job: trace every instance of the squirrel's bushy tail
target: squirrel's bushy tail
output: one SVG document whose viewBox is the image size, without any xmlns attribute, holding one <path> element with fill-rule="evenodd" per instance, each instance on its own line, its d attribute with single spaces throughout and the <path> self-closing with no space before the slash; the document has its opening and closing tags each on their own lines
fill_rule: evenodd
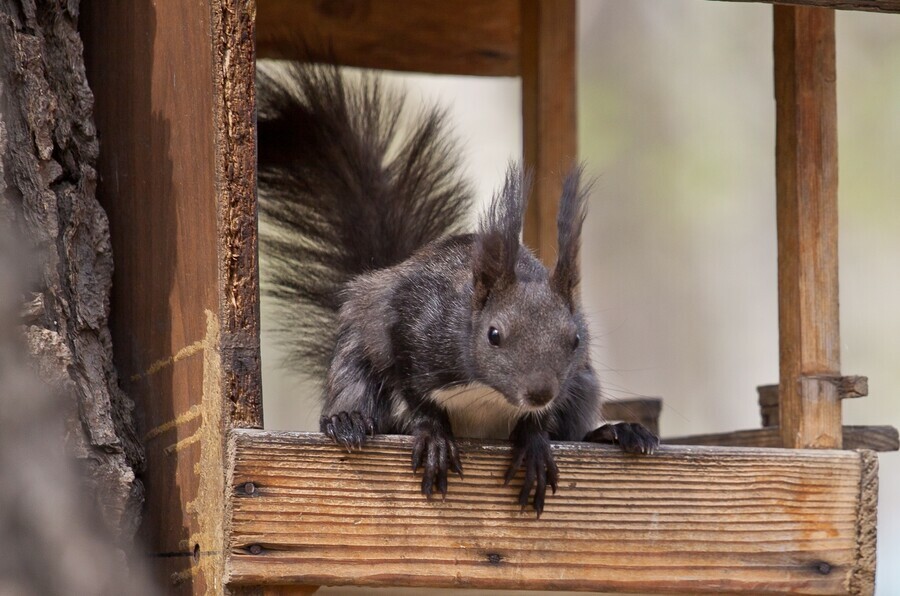
<svg viewBox="0 0 900 596">
<path fill-rule="evenodd" d="M 259 209 L 261 221 L 261 251 L 264 261 L 263 293 L 275 308 L 276 331 L 286 350 L 286 363 L 291 369 L 318 376 L 326 369 L 331 356 L 342 287 L 354 276 L 401 262 L 427 243 L 460 230 L 471 205 L 471 187 L 459 175 L 459 151 L 449 138 L 444 113 L 436 109 L 426 110 L 409 120 L 403 118 L 404 95 L 386 91 L 373 75 L 350 76 L 333 66 L 296 63 L 261 66 L 257 73 Z"/>
</svg>

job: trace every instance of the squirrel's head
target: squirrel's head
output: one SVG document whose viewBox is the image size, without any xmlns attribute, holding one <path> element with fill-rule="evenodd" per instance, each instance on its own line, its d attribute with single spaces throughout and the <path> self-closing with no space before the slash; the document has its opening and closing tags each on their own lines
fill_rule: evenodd
<svg viewBox="0 0 900 596">
<path fill-rule="evenodd" d="M 578 254 L 587 193 L 580 187 L 581 169 L 576 170 L 565 180 L 558 218 L 559 252 L 556 267 L 549 273 L 519 242 L 529 181 L 517 166 L 512 166 L 508 171 L 503 189 L 493 199 L 475 240 L 473 264 L 473 328 L 474 356 L 479 380 L 497 390 L 513 405 L 528 410 L 539 410 L 550 406 L 559 394 L 560 390 L 588 358 L 588 332 L 581 313 L 577 293 L 579 277 Z"/>
</svg>

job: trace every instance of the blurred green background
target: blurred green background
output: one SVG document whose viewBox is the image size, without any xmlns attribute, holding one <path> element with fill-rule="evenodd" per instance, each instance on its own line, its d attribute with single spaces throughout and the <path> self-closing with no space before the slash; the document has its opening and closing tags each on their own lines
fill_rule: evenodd
<svg viewBox="0 0 900 596">
<path fill-rule="evenodd" d="M 579 3 L 579 137 L 581 157 L 598 179 L 586 227 L 584 296 L 595 336 L 594 358 L 608 399 L 653 395 L 665 398 L 661 424 L 664 437 L 759 427 L 756 385 L 778 383 L 778 356 L 772 44 L 772 8 L 766 5 L 692 0 L 584 0 Z M 844 402 L 845 424 L 900 424 L 900 83 L 900 16 L 839 11 L 837 21 L 842 372 L 869 376 L 870 396 Z M 507 161 L 521 153 L 520 97 L 518 80 L 410 75 L 390 75 L 417 100 L 450 106 L 457 134 L 465 142 L 467 164 L 484 200 L 499 183 Z M 266 427 L 316 430 L 318 411 L 315 390 L 278 367 L 278 351 L 265 331 L 272 325 L 263 302 L 263 351 Z M 877 595 L 900 594 L 900 454 L 881 455 Z M 356 594 L 363 590 L 332 589 L 323 592 Z"/>
</svg>

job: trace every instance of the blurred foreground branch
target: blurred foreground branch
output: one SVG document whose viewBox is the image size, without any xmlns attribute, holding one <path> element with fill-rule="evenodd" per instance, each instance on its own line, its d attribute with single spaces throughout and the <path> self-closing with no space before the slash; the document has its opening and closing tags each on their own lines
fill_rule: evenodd
<svg viewBox="0 0 900 596">
<path fill-rule="evenodd" d="M 129 580 L 125 556 L 140 520 L 144 489 L 135 475 L 143 466 L 143 454 L 132 424 L 132 403 L 118 385 L 107 324 L 113 264 L 106 216 L 95 198 L 97 142 L 92 116 L 93 98 L 85 76 L 81 41 L 77 32 L 78 0 L 0 0 L 0 262 L 0 488 L 0 594 L 146 594 L 137 576 Z M 67 451 L 81 463 L 76 471 Z M 37 370 L 43 382 L 38 384 L 32 371 Z"/>
</svg>

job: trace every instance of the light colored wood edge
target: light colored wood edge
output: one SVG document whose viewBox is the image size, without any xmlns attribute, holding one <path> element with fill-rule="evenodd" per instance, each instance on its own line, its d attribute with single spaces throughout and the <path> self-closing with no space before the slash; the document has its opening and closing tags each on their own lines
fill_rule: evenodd
<svg viewBox="0 0 900 596">
<path fill-rule="evenodd" d="M 821 7 L 839 10 L 851 10 L 890 13 L 900 13 L 900 0 L 716 0 L 719 1 L 730 1 L 735 2 L 806 6 Z"/>
<path fill-rule="evenodd" d="M 710 445 L 744 447 L 781 448 L 781 439 L 778 427 L 774 426 L 760 429 L 742 430 L 723 433 L 716 433 L 668 438 L 663 439 L 664 444 L 677 445 Z M 900 439 L 897 428 L 890 426 L 855 426 L 845 425 L 843 429 L 843 448 L 848 450 L 859 449 L 867 449 L 880 452 L 900 451 Z"/>
<path fill-rule="evenodd" d="M 857 563 L 850 578 L 849 590 L 851 594 L 861 596 L 869 596 L 874 595 L 876 566 L 877 525 L 878 481 L 878 456 L 872 451 L 865 450 L 859 452 L 862 464 L 862 471 L 860 477 L 860 489 L 859 508 L 857 516 L 857 541 L 858 553 L 856 558 Z"/>
<path fill-rule="evenodd" d="M 310 0 L 257 0 L 257 53 L 260 58 L 285 58 L 333 61 L 343 65 L 391 70 L 464 75 L 515 76 L 519 74 L 519 37 L 520 29 L 519 0 L 418 0 L 414 2 L 322 2 Z M 301 51 L 300 37 L 307 47 Z"/>
<path fill-rule="evenodd" d="M 349 455 L 318 434 L 238 430 L 230 437 L 236 460 L 230 493 L 234 508 L 231 528 L 244 534 L 231 536 L 227 579 L 232 585 L 309 583 L 338 585 L 601 590 L 665 593 L 783 592 L 848 593 L 852 585 L 864 585 L 871 573 L 867 558 L 875 539 L 868 526 L 875 503 L 867 496 L 877 477 L 869 457 L 845 451 L 686 447 L 665 447 L 653 457 L 629 457 L 610 447 L 578 443 L 554 444 L 562 475 L 559 494 L 550 497 L 543 517 L 538 521 L 512 504 L 515 487 L 503 488 L 501 479 L 510 448 L 503 442 L 462 442 L 466 479 L 453 478 L 447 502 L 427 501 L 416 492 L 416 479 L 408 470 L 409 437 L 380 436 L 361 452 Z M 648 507 L 639 501 L 649 494 L 666 494 L 670 502 Z M 622 557 L 619 564 L 599 565 L 585 561 L 597 556 Z M 742 535 L 757 523 L 761 532 L 744 544 Z M 242 490 L 249 478 L 256 482 L 253 495 Z M 747 498 L 754 502 L 746 517 L 740 504 Z M 710 572 L 727 561 L 727 573 Z M 258 534 L 264 526 L 273 528 L 273 535 Z M 257 556 L 249 553 L 252 545 L 260 545 Z M 473 557 L 487 559 L 473 568 Z M 515 548 L 530 543 L 536 550 Z M 552 562 L 565 555 L 567 563 Z"/>
</svg>

